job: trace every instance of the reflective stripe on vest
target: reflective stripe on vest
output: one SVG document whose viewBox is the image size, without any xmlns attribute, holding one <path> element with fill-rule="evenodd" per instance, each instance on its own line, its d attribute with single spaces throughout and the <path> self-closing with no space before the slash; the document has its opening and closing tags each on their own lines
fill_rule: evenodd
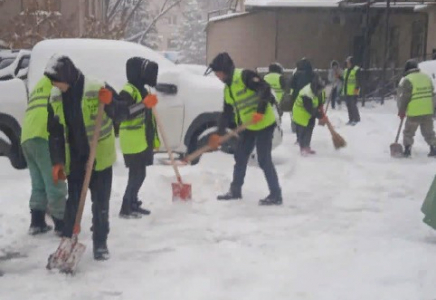
<svg viewBox="0 0 436 300">
<path fill-rule="evenodd" d="M 50 94 L 52 87 L 51 81 L 44 75 L 37 84 L 31 93 L 29 97 L 28 105 L 26 111 L 25 116 L 22 127 L 21 140 L 22 143 L 30 139 L 35 138 L 40 138 L 48 140 L 47 122 L 48 116 L 47 107 Z"/>
<path fill-rule="evenodd" d="M 120 127 L 119 137 L 121 149 L 123 154 L 135 154 L 140 153 L 144 151 L 148 148 L 148 144 L 146 139 L 145 122 L 145 110 L 132 119 L 121 122 Z M 142 99 L 141 93 L 136 87 L 128 83 L 123 87 L 123 91 L 127 92 L 135 101 L 135 103 L 141 103 Z"/>
<path fill-rule="evenodd" d="M 242 69 L 235 69 L 231 86 L 226 85 L 224 90 L 226 103 L 233 106 L 235 115 L 235 122 L 238 124 L 250 122 L 253 115 L 257 110 L 259 98 L 254 91 L 247 88 L 243 82 L 242 77 Z M 252 130 L 261 130 L 275 123 L 275 116 L 270 103 L 268 103 L 265 111 L 264 118 L 258 123 L 248 126 L 247 129 Z"/>
<path fill-rule="evenodd" d="M 311 113 L 310 113 L 305 109 L 303 101 L 303 97 L 305 96 L 311 99 L 313 103 L 313 107 L 318 107 L 319 105 L 319 99 L 313 93 L 310 87 L 310 83 L 301 90 L 294 104 L 293 111 L 293 121 L 297 124 L 305 127 L 308 125 L 309 121 L 312 117 Z"/>
<path fill-rule="evenodd" d="M 354 67 L 354 68 L 350 70 L 348 68 L 345 73 L 346 75 L 349 71 L 348 80 L 346 77 L 347 83 L 343 88 L 343 94 L 347 96 L 354 96 L 354 91 L 356 87 L 357 80 L 356 76 L 357 72 L 360 68 L 357 66 Z"/>
<path fill-rule="evenodd" d="M 407 108 L 407 116 L 412 116 L 432 115 L 434 110 L 433 99 L 433 87 L 431 79 L 425 74 L 420 72 L 415 72 L 407 75 L 406 77 L 412 85 L 412 96 Z"/>
<path fill-rule="evenodd" d="M 116 161 L 115 138 L 112 121 L 105 112 L 104 114 L 99 139 L 96 151 L 96 163 L 94 169 L 97 171 L 101 171 L 110 167 Z M 102 83 L 85 78 L 83 98 L 82 99 L 82 109 L 83 121 L 86 131 L 88 142 L 91 142 L 94 132 L 99 103 L 98 96 L 98 91 L 103 85 Z M 70 151 L 68 143 L 68 129 L 66 125 L 63 107 L 62 96 L 60 90 L 55 87 L 52 91 L 50 98 L 50 102 L 55 115 L 59 117 L 59 121 L 64 127 L 66 147 L 65 148 L 66 153 L 65 154 L 66 157 L 65 168 L 68 175 L 70 168 Z"/>
<path fill-rule="evenodd" d="M 277 73 L 268 73 L 264 78 L 264 80 L 268 83 L 275 93 L 277 102 L 280 103 L 282 99 L 284 94 L 284 90 L 282 88 L 280 83 L 280 79 L 281 75 Z"/>
</svg>

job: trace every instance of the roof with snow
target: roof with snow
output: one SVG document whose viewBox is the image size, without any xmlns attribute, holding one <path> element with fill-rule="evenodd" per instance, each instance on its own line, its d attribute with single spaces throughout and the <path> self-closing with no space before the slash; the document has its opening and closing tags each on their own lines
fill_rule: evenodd
<svg viewBox="0 0 436 300">
<path fill-rule="evenodd" d="M 340 2 L 343 0 L 246 0 L 245 5 L 255 7 L 338 7 Z"/>
</svg>

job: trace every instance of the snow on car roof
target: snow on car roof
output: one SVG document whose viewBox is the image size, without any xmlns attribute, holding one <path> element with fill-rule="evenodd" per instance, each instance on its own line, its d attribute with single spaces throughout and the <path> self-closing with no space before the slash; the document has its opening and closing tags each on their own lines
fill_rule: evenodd
<svg viewBox="0 0 436 300">
<path fill-rule="evenodd" d="M 54 54 L 63 55 L 70 57 L 76 66 L 85 74 L 94 78 L 106 81 L 118 90 L 122 88 L 126 81 L 125 66 L 126 62 L 130 57 L 137 56 L 149 59 L 158 63 L 160 71 L 167 69 L 173 69 L 177 66 L 162 55 L 147 47 L 134 43 L 124 41 L 112 40 L 88 39 L 54 39 L 40 42 L 33 48 L 32 55 L 29 67 L 29 90 L 32 90 L 35 85 L 42 76 L 48 61 Z"/>
<path fill-rule="evenodd" d="M 246 0 L 245 4 L 246 6 L 265 7 L 337 7 L 342 0 Z"/>
</svg>

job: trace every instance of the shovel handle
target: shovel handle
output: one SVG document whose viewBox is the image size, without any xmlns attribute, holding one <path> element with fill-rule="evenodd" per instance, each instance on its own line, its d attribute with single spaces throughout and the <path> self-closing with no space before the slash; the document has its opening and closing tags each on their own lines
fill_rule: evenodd
<svg viewBox="0 0 436 300">
<path fill-rule="evenodd" d="M 234 130 L 229 132 L 220 138 L 220 143 L 223 143 L 229 140 L 233 137 L 237 137 L 239 133 L 245 130 L 248 126 L 252 124 L 252 122 L 248 122 L 250 123 L 246 123 L 239 126 Z M 188 155 L 184 158 L 184 161 L 189 164 L 191 162 L 203 154 L 204 153 L 214 149 L 208 145 L 205 145 L 192 153 Z"/>
<path fill-rule="evenodd" d="M 402 127 L 403 126 L 404 118 L 402 118 L 400 122 L 400 123 L 397 133 L 395 140 L 395 143 L 398 143 L 399 138 Z"/>
<path fill-rule="evenodd" d="M 163 142 L 165 148 L 168 153 L 171 163 L 172 166 L 176 175 L 177 181 L 182 185 L 182 181 L 181 176 L 176 163 L 174 157 L 173 153 L 169 147 L 169 146 L 164 129 L 159 116 L 155 107 L 153 107 L 152 110 L 154 116 L 156 121 L 156 123 L 161 134 Z"/>
<path fill-rule="evenodd" d="M 103 119 L 104 111 L 104 103 L 99 103 L 98 109 L 93 136 L 91 141 L 89 157 L 87 162 L 86 169 L 85 177 L 80 196 L 79 204 L 73 229 L 73 234 L 78 235 L 80 232 L 80 226 L 86 199 L 87 193 L 89 186 L 96 155 L 96 150 L 98 143 L 99 138 Z"/>
</svg>

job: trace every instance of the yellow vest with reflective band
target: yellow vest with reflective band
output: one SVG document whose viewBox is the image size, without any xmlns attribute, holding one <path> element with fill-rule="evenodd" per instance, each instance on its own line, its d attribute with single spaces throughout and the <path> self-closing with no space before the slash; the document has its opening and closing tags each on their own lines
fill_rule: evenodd
<svg viewBox="0 0 436 300">
<path fill-rule="evenodd" d="M 354 96 L 354 91 L 356 87 L 356 76 L 357 72 L 360 68 L 357 66 L 354 67 L 354 68 L 349 71 L 349 77 L 348 75 L 347 85 L 344 85 L 343 90 L 343 95 L 350 96 Z M 346 75 L 348 71 L 348 68 L 345 73 Z"/>
<path fill-rule="evenodd" d="M 21 143 L 33 138 L 41 138 L 48 141 L 47 121 L 48 117 L 47 107 L 52 87 L 51 81 L 44 75 L 37 84 L 31 93 L 29 97 L 28 105 L 26 111 L 25 116 L 22 127 Z"/>
<path fill-rule="evenodd" d="M 277 73 L 268 73 L 264 78 L 264 80 L 268 83 L 275 93 L 277 98 L 277 102 L 279 103 L 282 101 L 284 93 L 284 91 L 281 86 L 280 81 L 280 79 L 281 75 Z"/>
<path fill-rule="evenodd" d="M 305 96 L 311 99 L 312 99 L 313 105 L 314 108 L 318 107 L 319 103 L 319 99 L 313 93 L 311 89 L 310 84 L 308 84 L 300 91 L 298 96 L 294 104 L 293 111 L 293 121 L 297 124 L 305 127 L 308 125 L 309 121 L 312 117 L 311 113 L 308 112 L 305 108 L 303 102 L 303 96 Z"/>
<path fill-rule="evenodd" d="M 119 136 L 121 149 L 123 154 L 135 154 L 140 153 L 146 150 L 148 146 L 146 135 L 145 112 L 145 110 L 133 119 L 124 121 L 120 125 L 120 129 Z M 140 91 L 136 87 L 128 83 L 124 86 L 123 91 L 127 92 L 137 103 L 141 103 L 143 100 Z M 160 148 L 160 142 L 158 134 L 156 131 L 154 138 L 153 144 L 153 148 Z M 154 128 L 156 127 L 154 116 L 152 116 Z"/>
<path fill-rule="evenodd" d="M 112 120 L 104 113 L 99 139 L 96 151 L 96 160 L 94 170 L 99 171 L 105 170 L 113 165 L 116 160 L 115 139 Z M 84 89 L 82 100 L 82 110 L 83 120 L 89 144 L 90 144 L 93 137 L 96 119 L 99 105 L 98 94 L 101 87 L 104 86 L 101 82 L 85 78 Z M 68 141 L 68 129 L 66 125 L 61 92 L 58 88 L 54 88 L 51 93 L 50 100 L 55 115 L 59 117 L 59 121 L 63 125 L 65 137 L 66 149 L 65 158 L 66 156 L 65 169 L 66 173 L 69 174 L 70 166 L 70 151 Z"/>
<path fill-rule="evenodd" d="M 412 116 L 432 115 L 434 111 L 433 98 L 433 88 L 431 79 L 426 75 L 420 72 L 416 72 L 407 75 L 406 77 L 412 85 L 412 96 L 407 108 L 407 116 L 414 117 Z"/>
<path fill-rule="evenodd" d="M 242 69 L 235 69 L 232 80 L 231 86 L 226 85 L 224 93 L 225 93 L 225 102 L 228 104 L 233 106 L 236 123 L 240 125 L 252 121 L 253 114 L 257 112 L 258 104 L 260 100 L 254 91 L 247 88 L 243 82 L 242 77 Z M 260 122 L 248 126 L 247 129 L 256 131 L 261 130 L 275 123 L 275 116 L 270 103 L 268 103 L 265 111 L 264 118 Z"/>
</svg>

